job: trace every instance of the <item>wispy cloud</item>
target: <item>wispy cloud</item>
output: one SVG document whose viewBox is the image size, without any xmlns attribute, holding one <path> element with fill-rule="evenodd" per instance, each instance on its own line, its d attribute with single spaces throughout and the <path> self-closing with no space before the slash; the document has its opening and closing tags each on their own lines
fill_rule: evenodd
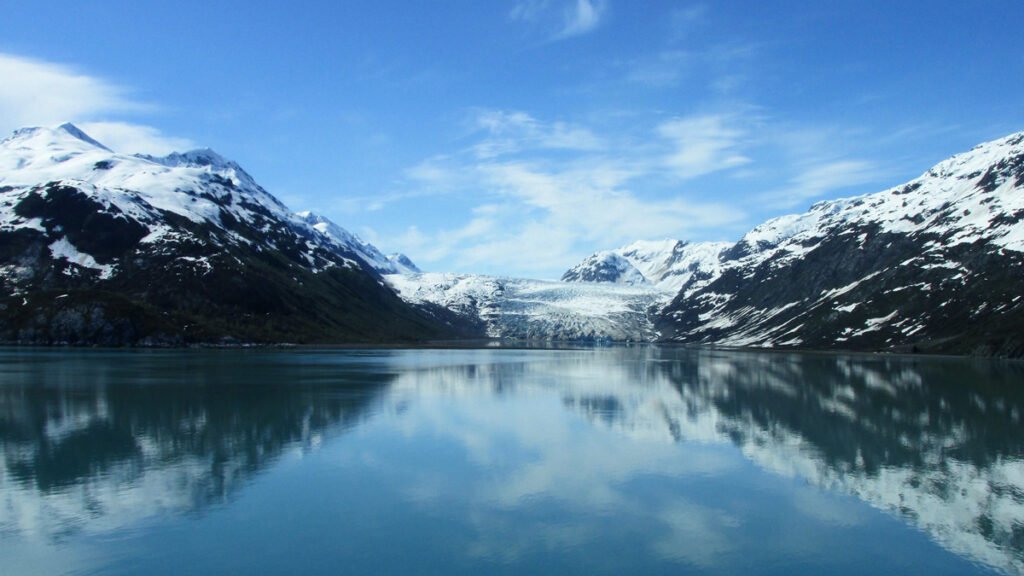
<svg viewBox="0 0 1024 576">
<path fill-rule="evenodd" d="M 657 88 L 667 87 L 677 85 L 691 68 L 698 57 L 691 53 L 681 50 L 668 50 L 649 56 L 639 58 L 627 63 L 626 80 L 630 82 Z"/>
<path fill-rule="evenodd" d="M 513 7 L 509 13 L 509 17 L 514 20 L 532 22 L 537 20 L 550 8 L 551 0 L 519 0 Z"/>
<path fill-rule="evenodd" d="M 508 14 L 513 20 L 533 23 L 541 25 L 552 30 L 550 40 L 561 40 L 590 33 L 599 27 L 607 12 L 606 0 L 520 0 Z"/>
<path fill-rule="evenodd" d="M 112 149 L 124 152 L 164 153 L 192 145 L 188 140 L 166 137 L 153 127 L 126 122 L 117 118 L 155 112 L 158 106 L 132 98 L 130 89 L 99 77 L 87 74 L 70 66 L 0 52 L 0 131 L 5 134 L 24 126 L 53 125 L 66 121 L 76 122 L 92 136 Z"/>
<path fill-rule="evenodd" d="M 472 124 L 477 130 L 484 133 L 485 138 L 474 147 L 478 156 L 485 158 L 514 153 L 524 149 L 540 149 L 585 151 L 600 150 L 604 145 L 603 141 L 587 128 L 560 121 L 544 124 L 525 112 L 514 111 L 486 110 L 475 113 Z"/>
<path fill-rule="evenodd" d="M 640 238 L 659 237 L 686 234 L 689 229 L 719 226 L 733 221 L 741 215 L 729 207 L 708 203 L 691 202 L 681 197 L 667 198 L 651 198 L 642 196 L 632 189 L 632 180 L 641 175 L 630 166 L 618 166 L 603 159 L 594 158 L 579 162 L 574 166 L 555 166 L 518 162 L 510 162 L 480 167 L 483 178 L 490 188 L 522 205 L 541 216 L 540 221 L 557 229 L 572 231 L 574 238 L 591 247 L 596 242 L 624 242 Z"/>
<path fill-rule="evenodd" d="M 878 162 L 857 154 L 854 142 L 869 137 L 851 128 L 790 125 L 773 118 L 756 106 L 739 104 L 713 112 L 666 118 L 660 116 L 632 117 L 625 124 L 613 121 L 599 130 L 588 124 L 545 120 L 521 111 L 477 111 L 471 116 L 469 142 L 459 150 L 426 160 L 408 170 L 402 191 L 386 200 L 400 203 L 401 195 L 436 196 L 454 211 L 393 238 L 390 243 L 430 269 L 554 278 L 588 254 L 646 238 L 723 239 L 782 211 L 845 191 L 863 193 L 867 184 L 876 184 L 886 176 Z"/>
<path fill-rule="evenodd" d="M 740 152 L 747 135 L 744 130 L 736 126 L 735 119 L 721 115 L 702 115 L 675 119 L 662 123 L 658 128 L 659 135 L 671 142 L 673 150 L 663 161 L 679 178 L 688 179 L 744 165 L 752 161 Z"/>
<path fill-rule="evenodd" d="M 749 43 L 725 43 L 716 40 L 709 43 L 688 42 L 684 45 L 672 47 L 616 62 L 612 64 L 621 71 L 626 82 L 656 89 L 678 87 L 685 83 L 700 84 L 719 94 L 727 94 L 734 91 L 746 77 L 746 71 L 757 55 L 757 46 Z"/>
<path fill-rule="evenodd" d="M 189 139 L 166 136 L 158 129 L 150 126 L 121 122 L 85 122 L 79 123 L 79 127 L 99 142 L 116 151 L 128 153 L 142 153 L 156 155 L 165 155 L 175 151 L 182 151 L 196 148 L 196 144 Z"/>
<path fill-rule="evenodd" d="M 479 140 L 459 153 L 424 161 L 409 172 L 410 185 L 457 195 L 476 206 L 466 223 L 433 231 L 411 228 L 394 241 L 397 248 L 427 265 L 443 261 L 454 264 L 456 270 L 511 273 L 550 278 L 559 276 L 568 266 L 599 247 L 610 247 L 643 238 L 687 237 L 737 223 L 746 216 L 743 210 L 719 202 L 693 200 L 684 194 L 656 195 L 644 191 L 643 180 L 653 177 L 678 181 L 680 167 L 674 157 L 682 149 L 715 148 L 704 156 L 720 171 L 733 159 L 728 147 L 708 140 L 727 130 L 711 121 L 717 133 L 693 119 L 692 125 L 703 128 L 683 144 L 671 128 L 684 126 L 686 118 L 650 128 L 646 139 L 656 143 L 652 149 L 611 142 L 586 128 L 559 122 L 544 122 L 522 112 L 489 112 L 477 115 Z M 689 160 L 687 177 L 696 177 L 698 157 Z M 558 148 L 568 155 L 552 157 L 549 149 Z M 740 132 L 727 134 L 738 139 Z"/>
<path fill-rule="evenodd" d="M 7 131 L 28 125 L 39 124 L 49 125 L 66 120 L 75 120 L 113 113 L 148 111 L 153 106 L 135 101 L 128 97 L 126 89 L 101 79 L 90 76 L 66 66 L 8 54 L 0 54 L 0 78 L 5 79 L 0 85 L 0 124 Z"/>
<path fill-rule="evenodd" d="M 576 0 L 575 6 L 567 9 L 565 15 L 565 24 L 558 36 L 564 38 L 580 35 L 593 31 L 599 24 L 605 11 L 605 6 L 603 2 L 599 0 Z"/>
<path fill-rule="evenodd" d="M 887 159 L 871 158 L 864 147 L 872 148 L 877 145 L 879 138 L 871 135 L 863 128 L 837 125 L 804 126 L 776 125 L 766 131 L 765 137 L 786 154 L 778 160 L 773 183 L 754 196 L 767 208 L 777 210 L 804 209 L 813 201 L 845 191 L 854 195 L 878 190 L 865 188 L 870 184 L 883 185 L 887 178 L 894 176 L 891 165 Z"/>
<path fill-rule="evenodd" d="M 808 166 L 790 180 L 784 188 L 763 194 L 761 198 L 772 207 L 788 209 L 806 204 L 810 200 L 822 197 L 833 191 L 863 185 L 877 181 L 882 173 L 875 163 L 864 160 L 841 160 Z"/>
</svg>

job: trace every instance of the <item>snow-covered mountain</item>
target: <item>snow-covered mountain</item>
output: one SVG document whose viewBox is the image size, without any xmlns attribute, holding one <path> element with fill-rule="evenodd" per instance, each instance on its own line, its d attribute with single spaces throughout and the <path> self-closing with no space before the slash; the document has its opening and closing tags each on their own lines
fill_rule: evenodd
<svg viewBox="0 0 1024 576">
<path fill-rule="evenodd" d="M 379 276 L 404 270 L 371 246 L 325 220 L 295 214 L 255 182 L 240 166 L 207 149 L 156 157 L 115 153 L 69 123 L 53 128 L 26 128 L 0 143 L 0 340 L 28 342 L 182 342 L 213 339 L 290 340 L 399 338 L 434 332 L 433 320 L 403 303 Z"/>
<path fill-rule="evenodd" d="M 721 256 L 733 244 L 722 242 L 689 243 L 684 241 L 667 239 L 659 241 L 639 241 L 615 250 L 597 252 L 563 274 L 562 280 L 569 282 L 604 282 L 623 283 L 633 285 L 648 284 L 660 290 L 676 294 L 682 291 L 695 291 L 717 277 L 721 271 Z"/>
<path fill-rule="evenodd" d="M 870 349 L 919 349 L 938 352 L 1024 354 L 1024 144 L 1024 132 L 984 144 L 942 162 L 913 181 L 878 193 L 815 204 L 807 213 L 776 218 L 756 227 L 725 253 L 720 277 L 695 292 L 680 294 L 666 310 L 660 325 L 664 335 L 678 341 L 757 346 Z"/>
<path fill-rule="evenodd" d="M 388 279 L 405 300 L 446 308 L 492 337 L 551 339 L 673 340 L 681 342 L 737 346 L 877 350 L 905 350 L 1012 355 L 1024 355 L 1024 186 L 1024 133 L 985 144 L 941 163 L 914 181 L 879 193 L 815 204 L 807 213 L 775 218 L 751 230 L 738 243 L 690 243 L 674 240 L 642 242 L 594 254 L 564 274 L 562 283 L 437 274 Z"/>
<path fill-rule="evenodd" d="M 397 274 L 415 274 L 423 272 L 409 257 L 401 253 L 393 253 L 386 256 Z"/>
<path fill-rule="evenodd" d="M 646 286 L 633 286 L 618 284 L 571 283 L 457 274 L 426 273 L 416 274 L 386 275 L 386 279 L 405 301 L 418 305 L 431 305 L 451 311 L 466 325 L 475 326 L 477 335 L 490 338 L 526 340 L 600 341 L 652 341 L 658 337 L 653 325 L 655 313 L 668 303 L 670 296 Z"/>
<path fill-rule="evenodd" d="M 446 274 L 424 274 L 403 254 L 388 255 L 320 215 L 291 212 L 236 164 L 207 149 L 156 157 L 115 153 L 69 123 L 59 127 L 22 129 L 0 144 L 0 341 L 105 343 L 210 341 L 222 338 L 269 341 L 385 339 L 448 335 L 584 340 L 662 340 L 740 346 L 923 350 L 927 351 L 1024 355 L 1024 133 L 1009 136 L 944 161 L 910 183 L 872 195 L 818 203 L 805 213 L 772 219 L 734 243 L 639 242 L 592 256 L 566 273 L 561 283 Z"/>
<path fill-rule="evenodd" d="M 690 244 L 680 241 L 667 240 L 658 242 L 637 242 L 621 249 L 596 253 L 569 271 L 558 282 L 466 274 L 445 274 L 441 273 L 385 275 L 387 281 L 406 301 L 416 305 L 432 305 L 452 312 L 465 324 L 474 326 L 479 336 L 502 339 L 593 342 L 612 341 L 652 342 L 661 339 L 656 325 L 658 314 L 681 289 L 694 290 L 716 277 L 719 271 L 719 255 L 732 245 L 725 243 Z"/>
<path fill-rule="evenodd" d="M 475 324 L 485 337 L 509 339 L 589 341 L 653 341 L 661 339 L 655 325 L 659 311 L 681 290 L 695 290 L 718 276 L 720 254 L 732 245 L 725 243 L 691 244 L 673 239 L 655 242 L 638 242 L 615 250 L 596 253 L 565 273 L 561 282 L 451 274 L 409 274 L 385 277 L 403 299 L 416 304 L 430 303 L 454 312 L 466 322 Z"/>
<path fill-rule="evenodd" d="M 610 250 L 597 252 L 563 274 L 561 280 L 567 282 L 595 282 L 634 285 L 645 285 L 649 284 L 648 280 L 631 262 L 616 251 Z"/>
<path fill-rule="evenodd" d="M 422 271 L 404 254 L 397 253 L 386 256 L 373 245 L 338 225 L 325 217 L 309 211 L 295 213 L 297 217 L 311 226 L 343 249 L 352 250 L 381 274 L 394 274 L 417 273 Z"/>
<path fill-rule="evenodd" d="M 695 290 L 716 278 L 720 271 L 720 255 L 732 245 L 724 242 L 692 244 L 675 240 L 639 242 L 614 250 L 596 253 L 566 273 L 559 282 L 460 274 L 410 274 L 384 276 L 404 300 L 417 305 L 431 304 L 455 313 L 463 322 L 475 326 L 481 336 L 500 339 L 590 341 L 655 341 L 661 338 L 655 326 L 658 314 L 680 290 Z"/>
<path fill-rule="evenodd" d="M 643 242 L 594 255 L 567 272 L 562 279 L 570 281 L 651 284 L 676 294 L 656 322 L 662 338 L 685 342 L 740 346 L 872 349 L 917 349 L 942 352 L 1024 355 L 1024 236 L 1024 132 L 978 146 L 942 162 L 912 182 L 878 193 L 814 204 L 808 212 L 776 218 L 756 227 L 736 243 L 689 244 L 675 241 Z"/>
</svg>

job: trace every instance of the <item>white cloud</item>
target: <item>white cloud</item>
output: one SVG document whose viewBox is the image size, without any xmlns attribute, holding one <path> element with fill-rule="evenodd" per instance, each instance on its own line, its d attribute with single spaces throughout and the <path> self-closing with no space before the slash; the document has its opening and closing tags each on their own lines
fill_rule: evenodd
<svg viewBox="0 0 1024 576">
<path fill-rule="evenodd" d="M 588 129 L 563 122 L 542 123 L 527 113 L 516 111 L 485 110 L 476 113 L 473 122 L 475 128 L 485 133 L 486 137 L 473 148 L 479 158 L 490 158 L 515 153 L 525 149 L 533 150 L 540 149 L 589 151 L 601 149 L 604 145 L 601 139 Z"/>
<path fill-rule="evenodd" d="M 648 174 L 644 162 L 617 160 L 595 155 L 561 163 L 520 159 L 491 159 L 480 161 L 472 154 L 441 169 L 435 167 L 430 172 L 432 176 L 451 182 L 459 181 L 464 193 L 479 200 L 469 223 L 428 233 L 413 229 L 396 241 L 397 248 L 428 264 L 443 261 L 453 263 L 457 271 L 512 273 L 552 279 L 598 247 L 610 247 L 643 238 L 690 237 L 700 230 L 710 230 L 742 220 L 746 214 L 728 206 L 712 202 L 692 202 L 682 197 L 646 198 L 632 190 L 632 181 Z M 440 174 L 452 174 L 450 180 Z"/>
<path fill-rule="evenodd" d="M 8 54 L 0 53 L 0 129 L 0 133 L 7 134 L 20 127 L 56 125 L 66 121 L 74 122 L 91 136 L 114 150 L 125 152 L 167 153 L 172 150 L 191 147 L 191 141 L 164 136 L 157 128 L 116 120 L 120 116 L 154 112 L 156 106 L 132 98 L 127 88 L 77 70 L 69 66 Z"/>
<path fill-rule="evenodd" d="M 407 172 L 406 189 L 388 198 L 388 202 L 443 194 L 450 211 L 400 235 L 391 244 L 431 270 L 500 274 L 553 279 L 591 253 L 645 239 L 725 240 L 800 202 L 880 179 L 875 163 L 851 157 L 839 144 L 849 141 L 824 128 L 784 126 L 749 106 L 730 110 L 643 122 L 631 117 L 627 128 L 598 132 L 588 126 L 546 121 L 520 111 L 487 111 L 473 115 L 473 136 L 463 149 L 424 161 Z"/>
<path fill-rule="evenodd" d="M 491 189 L 542 213 L 547 223 L 561 230 L 572 230 L 575 236 L 589 242 L 603 240 L 616 242 L 683 234 L 689 229 L 725 224 L 736 217 L 735 211 L 710 204 L 694 204 L 680 198 L 658 199 L 642 199 L 629 190 L 629 181 L 638 173 L 606 163 L 602 158 L 572 167 L 550 167 L 512 162 L 481 167 L 484 183 Z"/>
<path fill-rule="evenodd" d="M 193 149 L 197 146 L 188 139 L 164 136 L 157 128 L 148 126 L 123 122 L 86 122 L 78 124 L 80 128 L 89 135 L 109 148 L 118 152 L 127 153 L 141 153 L 155 155 L 165 155 L 175 151 L 183 151 Z"/>
<path fill-rule="evenodd" d="M 783 157 L 777 160 L 773 175 L 763 189 L 753 195 L 765 208 L 774 210 L 804 208 L 812 201 L 825 197 L 835 197 L 839 192 L 849 189 L 849 193 L 860 194 L 880 190 L 888 177 L 894 176 L 887 160 L 879 158 L 871 159 L 865 158 L 865 151 L 877 146 L 879 138 L 858 127 L 835 125 L 807 126 L 777 125 L 764 130 L 764 138 L 783 153 Z M 866 186 L 872 184 L 881 185 L 876 190 Z"/>
<path fill-rule="evenodd" d="M 565 38 L 585 34 L 594 30 L 599 24 L 605 11 L 605 7 L 604 3 L 598 0 L 576 0 L 575 6 L 567 9 L 565 19 L 565 24 L 558 37 Z"/>
<path fill-rule="evenodd" d="M 407 173 L 413 194 L 422 189 L 459 196 L 476 207 L 468 220 L 427 232 L 413 227 L 392 242 L 400 250 L 428 265 L 441 262 L 454 271 L 503 273 L 556 279 L 564 270 L 593 251 L 644 239 L 671 237 L 688 238 L 739 223 L 746 217 L 745 210 L 719 202 L 694 200 L 678 192 L 670 195 L 646 193 L 644 181 L 652 178 L 671 181 L 716 171 L 748 161 L 737 153 L 744 132 L 730 126 L 730 116 L 707 116 L 676 119 L 646 130 L 640 139 L 647 143 L 639 146 L 635 141 L 608 141 L 586 127 L 560 122 L 545 122 L 520 111 L 483 111 L 474 115 L 472 126 L 480 139 L 460 152 L 422 162 Z M 553 157 L 550 150 L 562 152 Z"/>
<path fill-rule="evenodd" d="M 549 9 L 551 0 L 519 0 L 513 7 L 508 16 L 513 20 L 526 21 L 537 21 L 543 13 Z"/>
<path fill-rule="evenodd" d="M 58 124 L 67 120 L 91 119 L 104 114 L 123 112 L 136 112 L 148 110 L 151 106 L 134 101 L 127 97 L 125 89 L 111 83 L 84 74 L 65 66 L 7 54 L 0 54 L 0 78 L 4 79 L 0 86 L 0 126 L 7 132 L 24 126 Z"/>
<path fill-rule="evenodd" d="M 594 31 L 601 23 L 607 11 L 606 0 L 571 0 L 565 1 L 543 0 L 520 0 L 509 13 L 510 19 L 526 22 L 545 24 L 551 23 L 554 30 L 550 38 L 552 40 L 560 40 L 582 35 Z"/>
<path fill-rule="evenodd" d="M 658 134 L 671 142 L 674 149 L 663 161 L 679 178 L 688 179 L 740 166 L 748 163 L 752 160 L 740 152 L 747 136 L 744 130 L 735 126 L 735 119 L 721 115 L 705 115 L 674 119 L 663 123 L 658 128 Z"/>
<path fill-rule="evenodd" d="M 792 208 L 813 199 L 821 197 L 835 190 L 867 184 L 878 180 L 881 174 L 877 166 L 872 162 L 861 160 L 841 160 L 808 166 L 790 180 L 789 185 L 783 189 L 767 193 L 762 196 L 771 206 L 781 208 Z"/>
</svg>

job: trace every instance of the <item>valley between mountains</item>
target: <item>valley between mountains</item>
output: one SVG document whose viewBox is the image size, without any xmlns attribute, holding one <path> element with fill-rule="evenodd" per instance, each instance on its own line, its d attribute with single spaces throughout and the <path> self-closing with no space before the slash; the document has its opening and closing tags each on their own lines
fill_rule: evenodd
<svg viewBox="0 0 1024 576">
<path fill-rule="evenodd" d="M 23 344 L 123 345 L 404 343 L 475 338 L 590 342 L 635 341 L 787 349 L 824 349 L 1024 356 L 1024 132 L 989 142 L 937 164 L 915 180 L 880 192 L 815 204 L 807 212 L 768 220 L 733 243 L 690 243 L 678 240 L 642 240 L 620 248 L 597 252 L 551 281 L 421 271 L 406 255 L 385 253 L 320 215 L 290 210 L 236 164 L 207 149 L 156 157 L 116 153 L 69 123 L 55 128 L 25 128 L 0 143 L 0 342 Z"/>
</svg>

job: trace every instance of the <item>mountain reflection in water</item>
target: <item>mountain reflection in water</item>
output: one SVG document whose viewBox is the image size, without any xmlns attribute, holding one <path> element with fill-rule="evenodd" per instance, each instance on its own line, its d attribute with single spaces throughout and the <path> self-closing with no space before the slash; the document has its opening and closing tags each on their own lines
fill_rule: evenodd
<svg viewBox="0 0 1024 576">
<path fill-rule="evenodd" d="M 311 450 L 383 418 L 402 423 L 404 433 L 455 438 L 476 465 L 493 469 L 487 489 L 446 486 L 432 473 L 411 469 L 405 498 L 415 503 L 446 497 L 475 499 L 474 512 L 517 509 L 534 497 L 552 498 L 583 509 L 612 510 L 621 505 L 621 487 L 646 472 L 673 477 L 698 467 L 711 476 L 721 473 L 713 455 L 703 462 L 653 461 L 642 446 L 654 444 L 734 446 L 761 469 L 855 498 L 904 519 L 956 554 L 1007 573 L 1024 574 L 1024 434 L 1020 434 L 1024 373 L 1020 364 L 974 360 L 727 352 L 640 347 L 569 351 L 482 350 L 408 351 L 202 351 L 132 352 L 1 350 L 0 355 L 0 537 L 59 543 L 81 535 L 110 533 L 152 518 L 199 515 L 226 505 L 287 453 Z M 560 442 L 551 431 L 532 425 L 544 416 L 496 401 L 557 393 L 562 405 L 594 427 L 633 440 L 628 450 Z M 514 531 L 514 543 L 493 513 L 469 553 L 513 557 L 532 538 L 577 546 L 589 536 L 562 528 Z M 658 512 L 658 521 L 688 539 L 736 519 L 714 517 L 691 500 L 682 499 Z M 654 552 L 702 566 L 726 543 L 707 536 L 699 552 L 668 541 L 652 545 Z M 429 412 L 433 403 L 450 404 L 465 399 L 462 412 Z M 426 407 L 418 422 L 403 422 L 405 412 L 416 405 Z M 512 465 L 502 464 L 502 453 L 530 453 Z"/>
<path fill-rule="evenodd" d="M 80 529 L 108 529 L 160 512 L 195 512 L 225 501 L 251 477 L 272 464 L 286 449 L 307 447 L 358 422 L 367 406 L 393 378 L 385 374 L 361 371 L 354 381 L 344 366 L 307 362 L 297 356 L 284 363 L 263 355 L 226 352 L 167 353 L 5 352 L 0 369 L 0 495 L 5 502 L 0 514 L 0 531 L 33 531 L 56 539 Z"/>
</svg>

